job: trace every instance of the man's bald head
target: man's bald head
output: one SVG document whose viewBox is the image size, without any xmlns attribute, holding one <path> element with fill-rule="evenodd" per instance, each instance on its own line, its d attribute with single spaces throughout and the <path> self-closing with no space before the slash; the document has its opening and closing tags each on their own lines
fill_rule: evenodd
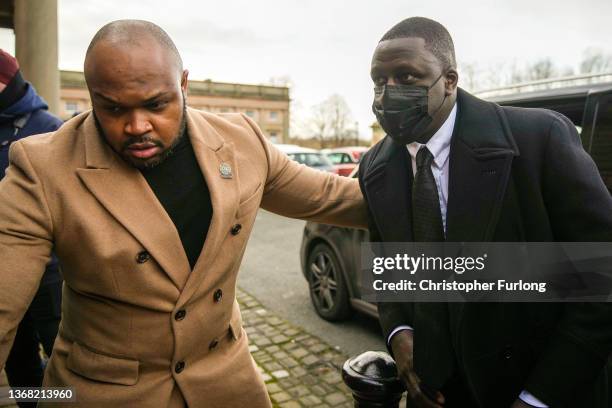
<svg viewBox="0 0 612 408">
<path fill-rule="evenodd" d="M 94 51 L 99 44 L 119 50 L 127 50 L 131 48 L 145 47 L 149 47 L 152 43 L 168 53 L 169 60 L 176 65 L 177 72 L 182 73 L 183 69 L 183 63 L 177 48 L 173 41 L 163 29 L 155 24 L 144 20 L 117 20 L 104 25 L 94 36 L 89 45 L 86 53 L 85 62 L 85 74 L 87 78 L 88 64 Z"/>
</svg>

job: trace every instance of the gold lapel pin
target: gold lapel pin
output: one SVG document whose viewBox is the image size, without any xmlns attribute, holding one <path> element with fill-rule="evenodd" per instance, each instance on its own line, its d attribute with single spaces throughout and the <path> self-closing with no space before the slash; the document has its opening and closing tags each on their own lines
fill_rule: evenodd
<svg viewBox="0 0 612 408">
<path fill-rule="evenodd" d="M 220 170 L 221 177 L 227 179 L 231 179 L 232 177 L 232 170 L 231 166 L 227 163 L 221 163 L 219 170 Z"/>
</svg>

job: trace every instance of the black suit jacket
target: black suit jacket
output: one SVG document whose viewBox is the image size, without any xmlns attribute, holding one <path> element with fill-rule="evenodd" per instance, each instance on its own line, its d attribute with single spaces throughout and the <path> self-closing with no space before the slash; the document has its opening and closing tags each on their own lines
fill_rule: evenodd
<svg viewBox="0 0 612 408">
<path fill-rule="evenodd" d="M 458 111 L 450 147 L 447 222 L 447 242 L 502 242 L 577 242 L 612 241 L 612 199 L 593 161 L 583 149 L 574 125 L 563 115 L 547 110 L 504 107 L 478 99 L 459 88 L 457 100 Z M 524 388 L 553 407 L 608 407 L 606 362 L 612 350 L 612 303 L 549 303 L 545 304 L 505 303 L 448 303 L 452 349 L 458 369 L 473 396 L 481 407 L 508 407 Z M 393 242 L 411 241 L 411 194 L 412 170 L 407 148 L 396 144 L 386 136 L 364 156 L 360 165 L 359 181 L 370 210 L 370 232 L 372 241 Z M 382 303 L 378 306 L 385 339 L 397 325 L 410 324 L 415 330 L 415 348 L 427 346 L 427 339 L 419 338 L 419 328 L 428 324 L 427 315 L 422 317 L 418 303 Z"/>
</svg>

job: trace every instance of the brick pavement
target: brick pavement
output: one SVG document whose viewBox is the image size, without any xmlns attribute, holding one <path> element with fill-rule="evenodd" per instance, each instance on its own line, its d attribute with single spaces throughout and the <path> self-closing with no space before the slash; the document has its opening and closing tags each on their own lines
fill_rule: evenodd
<svg viewBox="0 0 612 408">
<path fill-rule="evenodd" d="M 249 336 L 250 350 L 264 379 L 274 407 L 279 408 L 294 408 L 353 407 L 350 391 L 342 382 L 340 370 L 347 356 L 315 336 L 268 311 L 254 298 L 238 288 L 237 296 L 242 312 L 245 330 Z M 0 387 L 7 383 L 3 371 L 0 375 Z M 7 402 L 0 401 L 0 407 L 7 407 Z"/>
<path fill-rule="evenodd" d="M 351 393 L 341 380 L 341 368 L 347 356 L 306 331 L 275 315 L 266 309 L 253 297 L 238 289 L 237 296 L 242 312 L 245 330 L 249 336 L 250 350 L 264 378 L 270 396 L 275 407 L 283 408 L 312 407 L 353 407 Z"/>
</svg>

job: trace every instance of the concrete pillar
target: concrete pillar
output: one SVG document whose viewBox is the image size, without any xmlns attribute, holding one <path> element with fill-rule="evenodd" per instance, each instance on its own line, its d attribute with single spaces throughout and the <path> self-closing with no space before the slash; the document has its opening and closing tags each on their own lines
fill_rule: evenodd
<svg viewBox="0 0 612 408">
<path fill-rule="evenodd" d="M 39 95 L 43 97 L 48 104 L 51 112 L 57 115 L 59 114 L 60 79 L 58 65 L 58 0 L 14 0 L 14 22 L 16 59 L 18 59 L 23 77 L 34 85 Z"/>
</svg>

